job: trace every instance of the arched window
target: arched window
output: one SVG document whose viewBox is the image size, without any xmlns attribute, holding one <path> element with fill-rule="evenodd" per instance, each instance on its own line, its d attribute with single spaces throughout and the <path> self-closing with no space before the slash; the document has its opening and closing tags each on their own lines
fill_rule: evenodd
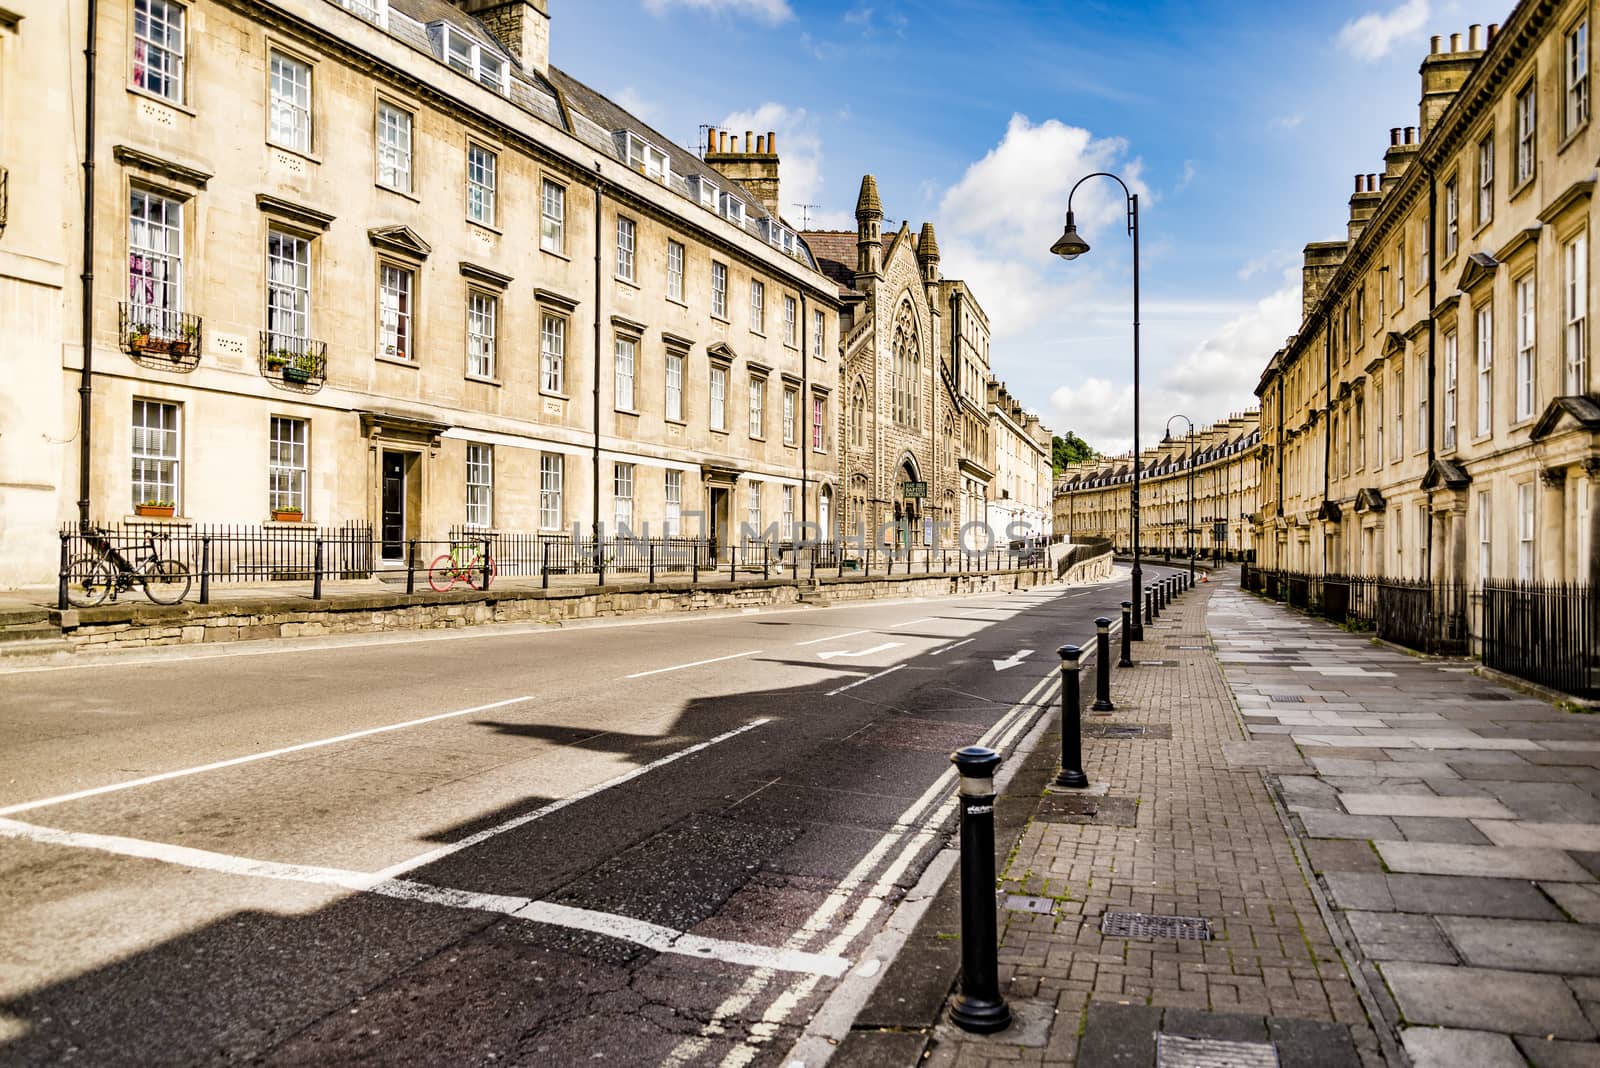
<svg viewBox="0 0 1600 1068">
<path fill-rule="evenodd" d="M 866 407 L 866 394 L 863 382 L 858 382 L 852 393 L 850 409 L 850 442 L 853 447 L 865 447 Z"/>
<path fill-rule="evenodd" d="M 891 373 L 892 411 L 894 422 L 915 428 L 920 428 L 921 371 L 920 347 L 909 301 L 903 303 L 897 316 L 893 335 Z"/>
</svg>

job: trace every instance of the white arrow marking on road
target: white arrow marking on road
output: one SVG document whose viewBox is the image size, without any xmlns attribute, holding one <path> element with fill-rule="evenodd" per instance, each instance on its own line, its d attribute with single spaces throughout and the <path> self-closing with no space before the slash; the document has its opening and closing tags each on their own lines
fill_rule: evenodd
<svg viewBox="0 0 1600 1068">
<path fill-rule="evenodd" d="M 1011 657 L 1004 660 L 994 660 L 993 664 L 996 671 L 1003 671 L 1021 664 L 1025 658 L 1033 653 L 1033 649 L 1020 649 Z"/>
<path fill-rule="evenodd" d="M 818 654 L 819 658 L 825 660 L 841 657 L 860 657 L 900 647 L 903 643 L 895 642 L 888 642 L 870 648 L 857 651 L 825 651 Z"/>
</svg>

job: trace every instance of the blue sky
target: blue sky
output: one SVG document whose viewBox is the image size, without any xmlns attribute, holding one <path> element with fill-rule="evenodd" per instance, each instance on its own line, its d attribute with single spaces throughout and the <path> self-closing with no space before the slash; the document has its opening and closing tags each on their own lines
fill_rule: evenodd
<svg viewBox="0 0 1600 1068">
<path fill-rule="evenodd" d="M 862 173 L 875 174 L 888 218 L 938 227 L 945 276 L 968 279 L 991 320 L 993 370 L 1058 432 L 1072 429 L 1104 451 L 1126 448 L 1131 440 L 1130 250 L 1117 186 L 1104 178 L 1084 185 L 1074 205 L 1094 251 L 1070 264 L 1048 256 L 1073 180 L 1093 170 L 1116 170 L 1140 193 L 1144 440 L 1148 444 L 1176 411 L 1203 423 L 1251 405 L 1258 372 L 1299 322 L 1299 251 L 1306 242 L 1343 236 L 1354 173 L 1380 171 L 1390 126 L 1417 125 L 1420 65 L 1431 34 L 1466 33 L 1469 23 L 1504 22 L 1509 0 L 1336 0 L 1325 4 L 1080 2 L 1072 0 L 550 0 L 553 63 L 625 104 L 675 141 L 693 148 L 702 123 L 778 133 L 785 213 L 796 225 L 807 202 L 814 227 L 853 228 L 852 210 Z"/>
</svg>

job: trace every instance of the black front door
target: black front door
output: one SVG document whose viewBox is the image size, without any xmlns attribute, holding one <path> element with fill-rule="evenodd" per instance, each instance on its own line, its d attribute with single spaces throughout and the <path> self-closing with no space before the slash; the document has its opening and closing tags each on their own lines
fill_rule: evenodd
<svg viewBox="0 0 1600 1068">
<path fill-rule="evenodd" d="M 382 559 L 389 561 L 403 561 L 405 557 L 405 506 L 406 494 L 405 455 L 397 452 L 383 451 L 382 456 L 381 516 L 380 532 L 382 547 Z"/>
</svg>

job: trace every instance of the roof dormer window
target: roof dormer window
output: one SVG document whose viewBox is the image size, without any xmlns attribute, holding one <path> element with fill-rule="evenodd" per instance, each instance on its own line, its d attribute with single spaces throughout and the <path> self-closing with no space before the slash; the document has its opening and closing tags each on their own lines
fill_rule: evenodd
<svg viewBox="0 0 1600 1068">
<path fill-rule="evenodd" d="M 745 220 L 745 206 L 742 200 L 729 193 L 721 193 L 721 213 L 723 217 L 743 227 Z"/>
<path fill-rule="evenodd" d="M 690 179 L 692 194 L 705 209 L 715 212 L 718 208 L 719 198 L 719 191 L 715 185 L 704 177 L 696 175 Z"/>
<path fill-rule="evenodd" d="M 627 162 L 629 167 L 657 181 L 666 182 L 671 178 L 670 162 L 666 153 L 629 131 L 625 135 Z"/>
<path fill-rule="evenodd" d="M 429 35 L 441 59 L 452 69 L 502 94 L 508 93 L 509 63 L 504 57 L 481 44 L 455 27 L 443 22 L 437 22 L 429 25 Z"/>
<path fill-rule="evenodd" d="M 387 7 L 387 0 L 334 0 L 340 6 L 366 20 L 380 26 L 384 26 Z"/>
</svg>

